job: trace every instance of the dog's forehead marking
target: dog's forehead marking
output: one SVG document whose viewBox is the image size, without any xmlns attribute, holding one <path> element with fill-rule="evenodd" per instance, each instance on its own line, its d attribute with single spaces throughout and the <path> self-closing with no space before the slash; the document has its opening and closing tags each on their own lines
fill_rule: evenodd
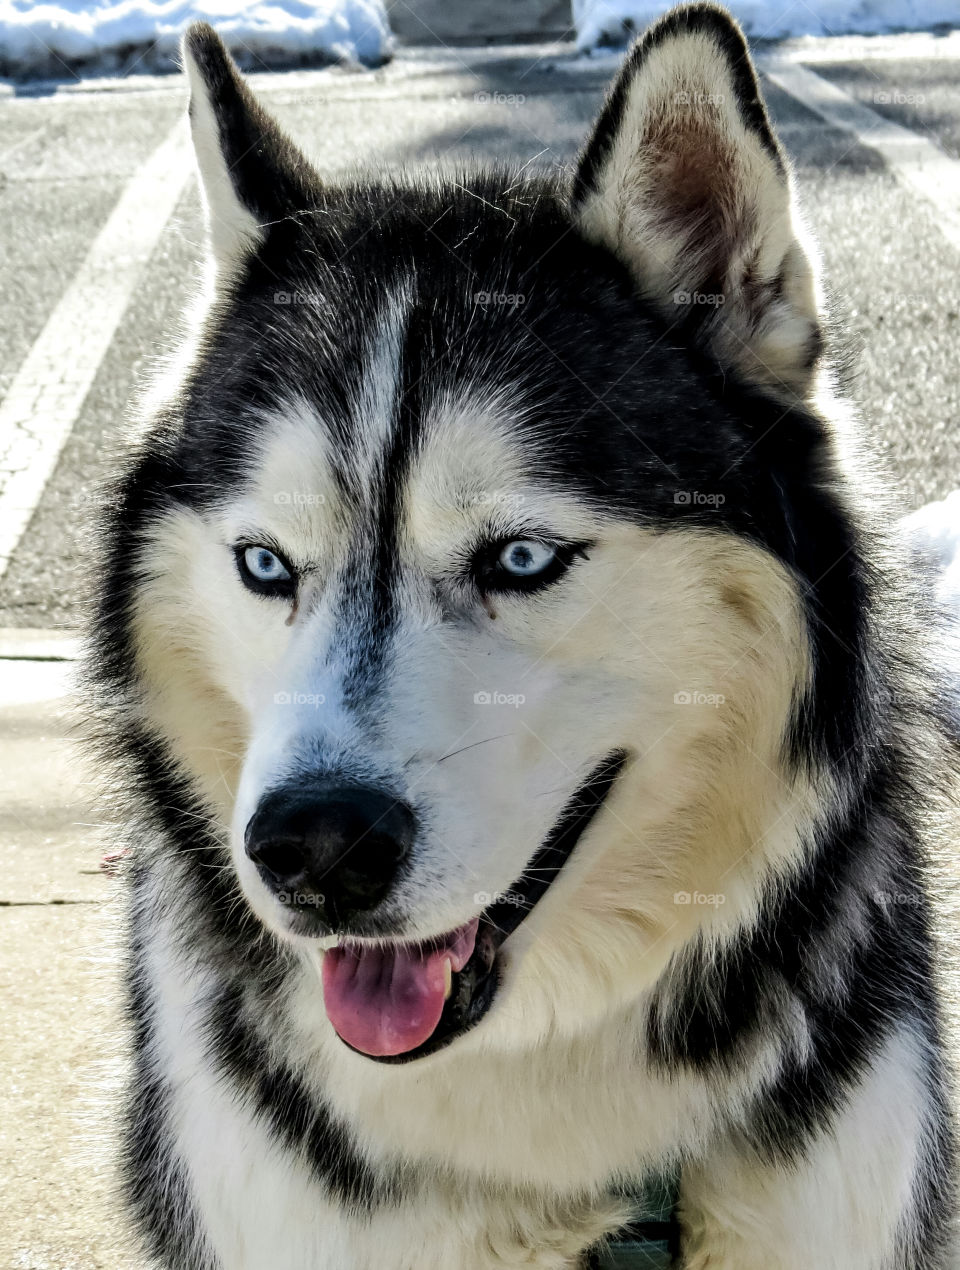
<svg viewBox="0 0 960 1270">
<path fill-rule="evenodd" d="M 397 424 L 404 339 L 412 307 L 412 287 L 402 283 L 384 296 L 381 307 L 371 325 L 366 340 L 360 380 L 353 395 L 351 427 L 349 431 L 347 445 L 350 474 L 359 491 L 371 491 L 382 482 L 387 458 L 393 446 Z"/>
<path fill-rule="evenodd" d="M 377 503 L 395 433 L 404 335 L 410 304 L 409 289 L 402 286 L 387 294 L 367 333 L 359 378 L 349 389 L 349 419 L 324 418 L 323 408 L 296 391 L 261 416 L 254 431 L 257 462 L 250 467 L 255 476 L 247 497 L 233 510 L 232 520 L 268 520 L 264 527 L 274 529 L 282 541 L 291 534 L 302 548 L 312 554 L 331 542 L 331 530 L 344 527 L 357 511 L 368 516 Z"/>
<path fill-rule="evenodd" d="M 477 529 L 492 535 L 542 531 L 573 539 L 589 536 L 599 525 L 601 517 L 574 491 L 562 488 L 545 474 L 542 459 L 552 443 L 548 435 L 534 435 L 525 421 L 520 392 L 503 385 L 496 390 L 466 392 L 455 398 L 448 395 L 437 399 L 424 424 L 417 457 L 407 477 L 404 493 L 404 522 L 410 538 L 439 565 L 447 563 L 452 547 L 461 546 Z"/>
</svg>

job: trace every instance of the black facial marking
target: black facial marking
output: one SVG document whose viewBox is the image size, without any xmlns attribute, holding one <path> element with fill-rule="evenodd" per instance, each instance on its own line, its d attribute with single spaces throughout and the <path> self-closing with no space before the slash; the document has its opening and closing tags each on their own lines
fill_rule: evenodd
<svg viewBox="0 0 960 1270">
<path fill-rule="evenodd" d="M 715 950 L 699 940 L 682 950 L 651 1002 L 648 1022 L 649 1062 L 667 1073 L 689 1068 L 705 1074 L 712 1069 L 736 1070 L 749 1060 L 751 1045 L 778 1038 L 783 1061 L 774 1081 L 755 1096 L 746 1121 L 737 1131 L 768 1162 L 791 1163 L 803 1157 L 812 1139 L 829 1127 L 898 1026 L 920 1034 L 935 1054 L 942 1043 L 939 1005 L 932 987 L 934 950 L 920 842 L 898 843 L 905 831 L 896 804 L 912 795 L 906 775 L 879 767 L 872 775 L 867 798 L 877 811 L 853 810 L 843 826 L 822 830 L 795 876 L 771 887 L 754 926 Z M 929 1075 L 939 1089 L 947 1077 L 934 1066 Z M 951 1157 L 952 1147 L 943 1139 L 943 1160 Z M 888 839 L 881 864 L 876 851 Z"/>
<path fill-rule="evenodd" d="M 723 372 L 635 295 L 626 270 L 607 252 L 585 242 L 573 227 L 562 189 L 548 181 L 492 173 L 464 185 L 401 190 L 377 185 L 316 193 L 319 214 L 273 225 L 227 298 L 203 357 L 165 427 L 160 426 L 125 484 L 107 587 L 115 611 L 131 587 L 139 539 L 155 514 L 172 501 L 203 510 L 249 479 L 272 415 L 293 392 L 313 411 L 349 503 L 375 509 L 356 544 L 349 588 L 354 615 L 364 626 L 346 693 L 358 704 L 375 689 L 395 620 L 398 514 L 406 475 L 416 458 L 429 412 L 440 394 L 469 401 L 506 390 L 517 411 L 516 445 L 534 479 L 556 483 L 618 515 L 652 526 L 714 529 L 748 538 L 780 559 L 796 579 L 804 603 L 814 659 L 812 684 L 797 704 L 785 745 L 793 761 L 856 764 L 865 727 L 861 701 L 869 567 L 824 423 L 802 406 L 785 404 Z M 359 488 L 355 455 L 369 421 L 357 417 L 372 334 L 381 325 L 384 295 L 406 296 L 394 418 L 381 421 L 385 458 L 371 488 Z M 276 293 L 316 297 L 316 304 L 276 305 Z M 524 297 L 521 305 L 493 303 L 502 294 Z"/>
<path fill-rule="evenodd" d="M 345 1125 L 335 1119 L 325 1104 L 306 1089 L 301 1079 L 272 1055 L 266 1043 L 245 1020 L 241 991 L 226 989 L 210 1007 L 208 1022 L 211 1061 L 229 1076 L 235 1088 L 241 1092 L 251 1110 L 293 1153 L 307 1161 L 315 1176 L 340 1203 L 358 1213 L 368 1213 L 385 1204 L 399 1204 L 406 1189 L 400 1170 L 379 1173 L 364 1159 Z"/>
<path fill-rule="evenodd" d="M 157 1070 L 152 1054 L 154 1040 L 153 1005 L 143 974 L 143 947 L 135 936 L 127 972 L 127 1013 L 133 1033 L 133 1073 L 128 1089 L 121 1143 L 123 1185 L 128 1204 L 137 1218 L 148 1251 L 161 1262 L 188 1270 L 222 1270 L 204 1249 L 203 1233 L 183 1165 L 176 1155 L 175 1140 L 169 1121 L 171 1114 L 171 1090 L 163 1074 Z"/>
</svg>

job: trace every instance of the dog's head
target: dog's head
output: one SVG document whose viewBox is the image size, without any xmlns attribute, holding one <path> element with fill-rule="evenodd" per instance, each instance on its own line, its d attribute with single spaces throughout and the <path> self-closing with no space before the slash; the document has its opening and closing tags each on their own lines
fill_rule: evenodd
<svg viewBox="0 0 960 1270">
<path fill-rule="evenodd" d="M 637 996 L 685 940 L 748 920 L 762 881 L 790 862 L 824 759 L 841 755 L 856 634 L 851 529 L 831 484 L 825 432 L 809 406 L 821 350 L 815 272 L 792 206 L 790 179 L 739 30 L 721 10 L 701 5 L 672 12 L 634 47 L 580 159 L 572 184 L 516 173 L 328 186 L 252 97 L 212 30 L 196 26 L 185 41 L 192 125 L 212 243 L 211 299 L 183 386 L 164 408 L 126 489 L 106 591 L 119 606 L 150 733 L 222 834 L 244 895 L 266 929 L 322 964 L 327 1013 L 353 1048 L 382 1059 L 419 1057 L 468 1032 L 493 1044 L 529 1043 L 550 1027 L 572 1028 Z"/>
</svg>

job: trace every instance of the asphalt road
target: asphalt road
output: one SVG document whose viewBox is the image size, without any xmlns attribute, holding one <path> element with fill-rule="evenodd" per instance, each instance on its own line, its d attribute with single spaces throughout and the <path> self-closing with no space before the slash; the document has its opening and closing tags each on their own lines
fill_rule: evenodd
<svg viewBox="0 0 960 1270">
<path fill-rule="evenodd" d="M 803 205 L 820 245 L 842 340 L 853 355 L 853 391 L 878 454 L 909 509 L 960 486 L 960 250 L 938 228 L 938 207 L 907 189 L 877 151 L 819 117 L 801 101 L 768 84 L 768 102 L 797 172 Z M 475 163 L 486 159 L 555 165 L 571 161 L 615 68 L 614 57 L 579 60 L 556 46 L 525 46 L 514 49 L 407 51 L 393 64 L 376 72 L 315 71 L 255 76 L 255 87 L 293 135 L 331 177 L 360 168 L 395 168 L 424 163 Z M 163 140 L 184 108 L 182 85 L 175 77 L 89 90 L 0 95 L 0 397 L 4 395 L 133 174 Z M 80 576 L 90 564 L 87 520 L 105 458 L 119 445 L 130 399 L 177 332 L 178 315 L 194 287 L 202 235 L 196 188 L 190 184 L 160 236 L 0 586 L 0 627 L 74 628 L 81 622 Z M 876 113 L 933 140 L 947 156 L 960 161 L 960 101 L 957 54 L 907 36 L 883 41 L 883 56 L 862 57 L 861 43 L 814 41 L 807 46 L 815 72 Z M 0 436 L 0 497 L 2 501 L 4 438 Z"/>
</svg>

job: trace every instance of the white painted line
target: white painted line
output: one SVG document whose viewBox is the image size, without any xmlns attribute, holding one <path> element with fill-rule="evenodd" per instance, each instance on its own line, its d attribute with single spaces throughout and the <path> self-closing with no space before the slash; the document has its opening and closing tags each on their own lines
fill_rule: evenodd
<svg viewBox="0 0 960 1270">
<path fill-rule="evenodd" d="M 185 120 L 180 120 L 149 158 L 136 171 L 18 371 L 0 408 L 0 575 L 1 579 L 40 499 L 147 262 L 192 173 Z"/>
<path fill-rule="evenodd" d="M 39 703 L 55 701 L 68 696 L 73 691 L 76 680 L 76 667 L 70 662 L 44 662 L 0 661 L 0 722 L 3 722 L 3 711 L 7 709 L 35 705 Z M 9 772 L 10 756 L 4 756 L 6 768 Z"/>
<path fill-rule="evenodd" d="M 942 233 L 956 250 L 960 252 L 960 162 L 944 153 L 933 141 L 887 119 L 809 69 L 772 57 L 760 60 L 761 69 L 771 81 L 830 124 L 855 136 L 859 142 L 880 154 L 894 175 L 906 188 L 926 201 L 934 212 L 934 219 Z"/>
<path fill-rule="evenodd" d="M 79 632 L 61 629 L 37 628 L 0 628 L 0 661 L 11 660 L 48 661 L 72 661 L 79 659 L 81 642 Z"/>
</svg>

